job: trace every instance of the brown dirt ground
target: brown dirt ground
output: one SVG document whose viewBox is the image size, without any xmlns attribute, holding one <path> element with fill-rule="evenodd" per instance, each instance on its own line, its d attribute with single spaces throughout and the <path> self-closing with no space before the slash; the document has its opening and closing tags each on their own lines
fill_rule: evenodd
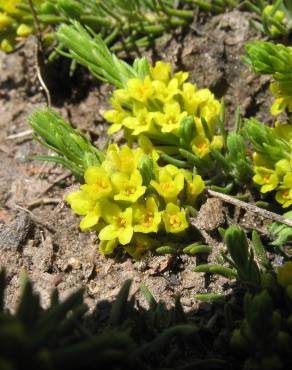
<svg viewBox="0 0 292 370">
<path fill-rule="evenodd" d="M 0 54 L 0 172 L 0 265 L 6 268 L 9 280 L 7 295 L 7 306 L 13 309 L 18 301 L 21 272 L 27 272 L 34 283 L 35 290 L 39 292 L 43 306 L 48 305 L 51 288 L 58 287 L 62 298 L 81 286 L 85 288 L 85 299 L 91 309 L 100 300 L 114 298 L 125 279 L 133 279 L 132 292 L 136 292 L 142 283 L 148 286 L 156 299 L 165 300 L 168 305 L 172 304 L 174 295 L 181 294 L 183 306 L 187 311 L 198 307 L 193 294 L 212 291 L 221 292 L 228 288 L 223 278 L 207 281 L 203 276 L 192 271 L 197 261 L 195 257 L 182 256 L 174 257 L 149 255 L 137 262 L 125 256 L 106 258 L 98 254 L 96 235 L 92 233 L 82 234 L 78 229 L 78 219 L 65 204 L 63 200 L 69 186 L 74 186 L 74 179 L 59 166 L 30 160 L 28 156 L 45 152 L 30 134 L 14 137 L 28 130 L 27 117 L 35 109 L 44 105 L 45 101 L 35 74 L 33 52 L 34 40 L 29 40 L 25 47 L 10 55 Z M 236 106 L 240 106 L 242 115 L 249 116 L 255 115 L 262 119 L 269 119 L 268 108 L 271 98 L 267 98 L 268 78 L 254 75 L 240 60 L 244 43 L 258 36 L 249 28 L 248 15 L 236 11 L 214 17 L 206 23 L 200 21 L 192 25 L 183 33 L 176 33 L 160 38 L 147 54 L 153 60 L 162 59 L 170 61 L 178 68 L 182 68 L 190 72 L 190 79 L 200 87 L 209 87 L 218 98 L 225 97 L 227 108 L 227 123 L 230 128 L 233 124 L 233 114 Z M 100 114 L 106 107 L 109 87 L 95 81 L 80 67 L 73 78 L 68 77 L 68 63 L 63 61 L 57 65 L 59 69 L 50 68 L 47 79 L 56 109 L 75 126 L 88 132 L 97 145 L 101 145 L 105 136 L 106 126 Z M 204 234 L 216 251 L 220 245 L 216 230 L 219 225 L 226 223 L 226 210 L 223 205 L 212 201 L 205 205 L 199 216 Z M 213 226 L 204 227 L 204 220 L 209 220 L 210 214 L 214 215 Z M 248 221 L 254 226 L 254 220 Z M 258 223 L 261 227 L 262 219 Z"/>
</svg>

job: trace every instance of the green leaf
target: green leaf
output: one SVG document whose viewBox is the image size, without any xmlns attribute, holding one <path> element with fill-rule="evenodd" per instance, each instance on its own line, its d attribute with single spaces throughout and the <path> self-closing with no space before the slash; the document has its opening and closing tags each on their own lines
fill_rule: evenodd
<svg viewBox="0 0 292 370">
<path fill-rule="evenodd" d="M 252 235 L 252 246 L 259 263 L 260 263 L 261 266 L 267 269 L 270 268 L 270 263 L 268 258 L 266 252 L 259 235 L 256 230 L 253 230 Z"/>
</svg>

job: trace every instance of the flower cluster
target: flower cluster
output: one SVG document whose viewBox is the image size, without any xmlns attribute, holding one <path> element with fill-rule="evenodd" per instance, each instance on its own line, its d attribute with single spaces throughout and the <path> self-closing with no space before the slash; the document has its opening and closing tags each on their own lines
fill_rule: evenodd
<svg viewBox="0 0 292 370">
<path fill-rule="evenodd" d="M 292 112 L 292 90 L 291 92 L 285 91 L 280 87 L 279 83 L 275 82 L 270 84 L 270 89 L 275 98 L 275 100 L 272 105 L 270 110 L 271 110 L 272 115 L 276 116 L 286 110 L 287 108 L 288 112 Z"/>
<path fill-rule="evenodd" d="M 154 150 L 148 156 L 141 148 L 131 149 L 126 145 L 119 148 L 116 144 L 112 144 L 108 148 L 105 158 L 100 166 L 91 166 L 86 169 L 84 175 L 85 183 L 80 186 L 80 190 L 70 193 L 66 199 L 76 214 L 84 216 L 80 223 L 81 231 L 97 230 L 100 241 L 100 251 L 105 254 L 111 253 L 118 244 L 124 245 L 127 251 L 135 257 L 139 256 L 144 250 L 153 247 L 155 243 L 151 233 L 176 234 L 184 232 L 189 226 L 187 219 L 186 210 L 183 206 L 187 202 L 192 205 L 204 188 L 204 183 L 200 176 L 194 175 L 188 171 L 179 169 L 172 165 L 160 167 L 155 160 L 157 156 Z"/>
<path fill-rule="evenodd" d="M 276 122 L 274 128 L 270 128 L 262 125 L 256 121 L 250 121 L 247 125 L 247 132 L 255 148 L 255 152 L 253 153 L 254 169 L 255 174 L 253 180 L 256 184 L 260 185 L 260 191 L 265 194 L 269 192 L 276 191 L 275 199 L 285 208 L 286 208 L 292 205 L 292 124 L 283 124 Z"/>
<path fill-rule="evenodd" d="M 0 50 L 7 52 L 12 52 L 17 41 L 27 37 L 32 34 L 33 30 L 32 21 L 27 22 L 22 19 L 27 13 L 19 9 L 18 5 L 23 5 L 24 1 L 22 0 L 0 0 L 0 31 L 1 35 L 0 42 Z M 34 0 L 35 5 L 36 4 L 41 2 L 41 0 Z"/>
<path fill-rule="evenodd" d="M 223 145 L 222 137 L 216 134 L 216 124 L 221 108 L 220 104 L 208 89 L 199 89 L 193 84 L 187 81 L 188 73 L 182 71 L 172 74 L 170 64 L 159 61 L 151 68 L 149 73 L 144 79 L 136 78 L 130 78 L 127 82 L 125 88 L 115 90 L 111 99 L 112 109 L 104 113 L 105 119 L 111 123 L 108 134 L 112 134 L 124 128 L 127 137 L 136 137 L 142 134 L 159 143 L 178 146 L 181 140 L 185 121 L 192 119 L 192 126 L 188 127 L 187 140 L 183 144 L 194 153 L 201 158 L 205 157 L 212 148 L 221 149 Z"/>
<path fill-rule="evenodd" d="M 263 193 L 267 193 L 276 189 L 276 200 L 285 208 L 291 206 L 292 202 L 292 142 L 287 143 L 287 149 L 290 149 L 283 158 L 274 161 L 269 158 L 255 152 L 253 156 L 255 167 L 254 166 L 255 174 L 253 178 L 255 183 L 261 186 L 260 191 Z M 272 129 L 274 134 L 283 139 L 287 139 L 287 135 L 289 135 L 289 139 L 292 138 L 292 125 L 283 125 L 276 123 L 275 129 Z"/>
</svg>

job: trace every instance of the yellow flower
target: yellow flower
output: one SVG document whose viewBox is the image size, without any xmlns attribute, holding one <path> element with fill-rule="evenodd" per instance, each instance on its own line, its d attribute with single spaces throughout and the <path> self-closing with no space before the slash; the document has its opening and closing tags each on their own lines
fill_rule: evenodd
<svg viewBox="0 0 292 370">
<path fill-rule="evenodd" d="M 108 176 L 106 171 L 100 167 L 92 166 L 87 168 L 84 174 L 85 184 L 80 187 L 84 192 L 86 192 L 91 199 L 96 200 L 110 196 L 112 192 L 112 187 L 109 176 Z"/>
<path fill-rule="evenodd" d="M 178 86 L 178 81 L 175 79 L 171 79 L 169 83 L 167 84 L 161 81 L 156 80 L 152 82 L 153 92 L 153 99 L 159 100 L 163 104 L 168 102 L 173 99 L 176 95 L 181 95 L 181 91 Z"/>
<path fill-rule="evenodd" d="M 292 189 L 285 189 L 277 191 L 275 198 L 278 203 L 282 204 L 283 208 L 286 208 L 292 205 Z"/>
<path fill-rule="evenodd" d="M 99 247 L 99 251 L 104 255 L 111 254 L 118 245 L 118 238 L 110 240 L 109 241 L 105 240 L 100 242 Z"/>
<path fill-rule="evenodd" d="M 11 25 L 12 25 L 13 21 L 13 19 L 6 14 L 1 12 L 0 13 L 0 31 L 3 31 L 4 30 Z"/>
<path fill-rule="evenodd" d="M 166 231 L 170 233 L 178 233 L 188 228 L 188 221 L 187 223 L 185 212 L 183 208 L 181 209 L 176 205 L 172 203 L 168 203 L 164 212 L 163 213 L 163 218 Z"/>
<path fill-rule="evenodd" d="M 124 211 L 117 205 L 109 201 L 105 201 L 102 206 L 102 217 L 109 225 L 102 228 L 99 234 L 99 238 L 101 241 L 108 240 L 112 240 L 117 238 L 120 244 L 124 245 L 128 244 L 131 240 L 134 232 L 132 222 L 132 208 L 128 208 Z"/>
<path fill-rule="evenodd" d="M 189 75 L 187 72 L 180 71 L 176 73 L 175 73 L 173 77 L 173 80 L 176 80 L 179 88 L 180 87 L 181 87 L 186 80 L 188 79 Z"/>
<path fill-rule="evenodd" d="M 120 148 L 115 144 L 111 144 L 108 148 L 105 159 L 102 164 L 102 168 L 104 168 L 106 172 L 110 174 L 114 172 L 120 172 L 130 174 L 137 169 L 137 165 L 139 158 L 143 155 L 142 151 L 138 149 L 134 150 L 125 145 Z"/>
<path fill-rule="evenodd" d="M 85 192 L 83 191 L 75 191 L 71 193 L 66 197 L 67 204 L 68 202 L 69 204 L 75 213 L 79 215 L 85 215 L 91 211 L 94 207 L 96 202 Z"/>
<path fill-rule="evenodd" d="M 145 204 L 136 204 L 133 206 L 134 224 L 135 222 L 134 229 L 135 232 L 146 233 L 157 232 L 161 221 L 161 212 L 158 211 L 158 207 L 153 197 L 148 197 Z"/>
<path fill-rule="evenodd" d="M 95 202 L 87 193 L 81 190 L 82 191 L 71 192 L 66 198 L 67 203 L 69 204 L 74 212 L 79 215 L 85 216 L 80 223 L 80 230 L 84 231 L 88 230 L 97 225 L 101 216 L 101 209 L 100 204 Z"/>
<path fill-rule="evenodd" d="M 149 98 L 151 98 L 153 91 L 151 80 L 149 76 L 145 76 L 147 77 L 143 81 L 137 78 L 127 80 L 128 93 L 129 97 L 134 99 L 142 103 L 146 103 Z"/>
<path fill-rule="evenodd" d="M 260 190 L 262 193 L 266 193 L 271 191 L 275 189 L 278 185 L 279 182 L 278 177 L 275 171 L 264 167 L 258 166 L 257 165 L 254 169 L 255 171 L 255 175 L 253 176 L 253 180 L 256 184 L 261 185 L 262 185 Z"/>
<path fill-rule="evenodd" d="M 133 111 L 133 116 L 129 116 L 123 120 L 123 125 L 131 130 L 132 130 L 131 134 L 136 136 L 144 132 L 148 133 L 153 131 L 153 119 L 155 115 L 155 113 L 154 112 L 150 112 L 142 105 L 134 104 Z"/>
<path fill-rule="evenodd" d="M 117 132 L 122 128 L 124 119 L 130 115 L 121 109 L 119 110 L 111 110 L 104 112 L 103 116 L 108 122 L 112 123 L 112 124 L 108 130 L 108 134 L 111 135 Z"/>
<path fill-rule="evenodd" d="M 195 154 L 201 158 L 205 157 L 206 155 L 210 153 L 210 143 L 208 139 L 205 136 L 201 135 L 197 135 L 193 140 L 191 144 L 192 150 Z"/>
<path fill-rule="evenodd" d="M 101 215 L 101 204 L 98 202 L 97 202 L 91 211 L 89 211 L 81 221 L 79 226 L 80 226 L 81 231 L 87 231 L 98 225 Z"/>
<path fill-rule="evenodd" d="M 275 199 L 281 204 L 283 208 L 286 208 L 292 205 L 292 172 L 288 173 L 284 176 L 283 181 L 276 194 Z"/>
<path fill-rule="evenodd" d="M 211 134 L 214 134 L 216 126 L 216 119 L 220 113 L 221 109 L 221 105 L 219 101 L 216 100 L 210 90 L 206 89 L 201 89 L 196 92 L 196 96 L 199 101 L 196 112 L 195 119 L 197 130 L 200 134 L 204 134 L 204 130 L 201 121 L 201 117 L 203 117 L 207 123 Z"/>
<path fill-rule="evenodd" d="M 7 39 L 3 39 L 1 42 L 0 47 L 0 49 L 6 53 L 8 53 L 12 52 L 14 48 L 13 47 L 13 42 L 11 40 Z"/>
<path fill-rule="evenodd" d="M 292 284 L 292 261 L 288 261 L 282 266 L 278 267 L 277 276 L 277 280 L 280 285 L 285 288 Z"/>
<path fill-rule="evenodd" d="M 157 162 L 159 158 L 159 154 L 158 153 L 155 149 L 150 139 L 146 136 L 142 134 L 138 136 L 138 142 L 139 146 L 146 155 L 150 156 L 151 159 L 155 162 Z"/>
<path fill-rule="evenodd" d="M 171 67 L 170 63 L 165 63 L 160 61 L 159 60 L 151 70 L 151 75 L 154 80 L 158 80 L 163 82 L 168 83 L 170 77 Z"/>
<path fill-rule="evenodd" d="M 196 91 L 197 89 L 195 85 L 191 83 L 184 83 L 182 89 L 183 90 L 182 94 L 184 106 L 184 108 L 188 113 L 190 115 L 195 116 L 197 113 L 197 109 L 200 102 L 199 96 L 197 96 Z"/>
<path fill-rule="evenodd" d="M 142 185 L 142 177 L 139 171 L 137 169 L 129 175 L 123 173 L 117 172 L 112 175 L 111 180 L 115 190 L 118 193 L 114 195 L 114 200 L 119 201 L 127 201 L 133 203 L 137 201 L 146 191 L 146 187 Z"/>
<path fill-rule="evenodd" d="M 275 125 L 274 129 L 273 127 L 273 132 L 278 136 L 288 141 L 292 138 L 292 127 L 291 123 L 289 124 L 285 124 L 278 122 L 276 122 Z"/>
<path fill-rule="evenodd" d="M 164 113 L 157 113 L 157 114 L 154 119 L 157 125 L 161 126 L 161 131 L 165 133 L 167 133 L 175 131 L 179 128 L 181 120 L 187 115 L 187 112 L 181 112 L 180 104 L 179 103 L 175 101 L 171 101 L 171 102 L 166 103 L 163 108 Z"/>
<path fill-rule="evenodd" d="M 25 24 L 20 24 L 17 29 L 16 32 L 17 36 L 22 37 L 27 37 L 33 33 L 33 28 Z"/>
<path fill-rule="evenodd" d="M 158 182 L 154 180 L 151 181 L 150 184 L 157 192 L 161 196 L 165 199 L 166 202 L 176 202 L 177 197 L 184 187 L 184 176 L 182 171 L 178 170 L 175 166 L 169 165 L 159 169 L 158 178 Z"/>
<path fill-rule="evenodd" d="M 271 111 L 272 115 L 278 115 L 282 112 L 287 108 L 289 112 L 292 112 L 292 96 L 287 95 L 282 91 L 277 82 L 273 83 L 271 83 L 270 88 L 273 94 L 276 98 L 274 102 L 271 107 Z"/>
<path fill-rule="evenodd" d="M 13 15 L 14 14 L 18 14 L 21 12 L 17 9 L 17 5 L 23 2 L 22 0 L 0 0 L 0 7 L 1 9 L 9 14 Z"/>
<path fill-rule="evenodd" d="M 205 184 L 201 176 L 197 175 L 193 176 L 193 177 L 191 181 L 187 181 L 187 200 L 188 204 L 192 205 L 200 194 L 202 193 L 205 187 Z"/>
</svg>

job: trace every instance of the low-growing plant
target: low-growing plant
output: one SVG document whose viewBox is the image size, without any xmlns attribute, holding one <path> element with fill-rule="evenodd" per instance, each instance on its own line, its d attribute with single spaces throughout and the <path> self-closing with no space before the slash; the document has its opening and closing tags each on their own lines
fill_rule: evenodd
<svg viewBox="0 0 292 370">
<path fill-rule="evenodd" d="M 138 367 L 146 370 L 154 367 L 160 369 L 170 365 L 173 360 L 169 348 L 170 343 L 183 360 L 187 355 L 186 347 L 195 354 L 199 351 L 195 348 L 202 348 L 198 336 L 198 327 L 192 323 L 188 323 L 178 298 L 173 308 L 167 309 L 163 302 L 157 302 L 147 288 L 143 287 L 143 292 L 150 305 L 150 309 L 136 308 L 136 301 L 134 297 L 129 297 L 131 281 L 126 281 L 121 289 L 106 318 L 93 330 L 86 323 L 87 307 L 84 303 L 82 290 L 72 294 L 62 302 L 59 302 L 57 290 L 53 291 L 50 306 L 45 309 L 40 305 L 39 296 L 33 290 L 32 283 L 26 278 L 23 288 L 22 296 L 15 313 L 11 313 L 5 309 L 4 295 L 6 284 L 4 271 L 0 272 L 0 337 L 1 341 L 0 356 L 0 363 L 1 369 L 6 370 L 38 369 L 51 370 L 81 369 L 88 370 L 99 368 L 116 369 L 134 369 Z M 205 358 L 204 362 L 212 364 L 212 359 Z M 219 364 L 224 364 L 223 360 L 218 359 Z"/>
</svg>

